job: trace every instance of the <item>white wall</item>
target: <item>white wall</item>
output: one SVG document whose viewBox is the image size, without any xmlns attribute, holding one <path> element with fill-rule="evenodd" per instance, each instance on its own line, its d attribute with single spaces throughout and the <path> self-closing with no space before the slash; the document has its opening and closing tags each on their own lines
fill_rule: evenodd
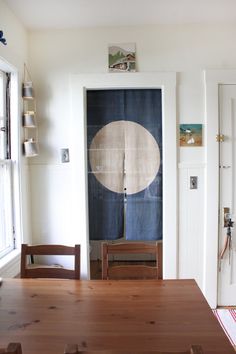
<svg viewBox="0 0 236 354">
<path fill-rule="evenodd" d="M 23 63 L 27 61 L 28 51 L 28 36 L 27 32 L 23 26 L 20 22 L 12 12 L 5 4 L 3 0 L 0 0 L 0 17 L 1 29 L 4 33 L 4 36 L 7 40 L 7 46 L 5 46 L 0 43 L 0 56 L 13 65 L 18 69 L 21 74 L 23 71 Z"/>
<path fill-rule="evenodd" d="M 103 28 L 31 32 L 30 37 L 30 60 L 32 76 L 36 85 L 40 148 L 40 156 L 30 160 L 30 167 L 32 191 L 31 197 L 32 207 L 32 228 L 34 241 L 62 242 L 73 243 L 80 231 L 80 214 L 77 221 L 78 226 L 76 230 L 71 229 L 71 201 L 73 194 L 73 188 L 70 164 L 61 164 L 59 154 L 60 148 L 67 147 L 71 148 L 70 100 L 70 94 L 69 75 L 76 73 L 107 73 L 107 43 L 136 42 L 138 72 L 161 71 L 177 71 L 177 122 L 182 123 L 204 123 L 204 94 L 203 69 L 218 68 L 234 68 L 236 64 L 236 50 L 234 45 L 236 36 L 236 26 L 228 25 L 215 26 L 199 25 L 164 25 L 160 26 L 148 26 L 129 28 Z M 204 208 L 204 198 L 205 188 L 204 171 L 205 147 L 179 149 L 179 277 L 185 277 L 196 278 L 201 288 L 203 284 L 203 240 L 205 213 Z M 189 175 L 195 175 L 199 177 L 199 189 L 195 191 L 189 191 Z"/>
<path fill-rule="evenodd" d="M 12 118 L 15 121 L 13 122 L 14 130 L 20 128 L 19 144 L 23 138 L 23 132 L 21 128 L 21 115 L 22 109 L 21 84 L 23 79 L 24 63 L 28 61 L 28 34 L 23 26 L 2 0 L 0 0 L 0 24 L 7 42 L 6 46 L 0 43 L 0 67 L 5 64 L 9 71 L 9 67 L 18 77 L 19 84 L 18 88 L 19 106 Z M 14 166 L 20 173 L 20 182 L 19 189 L 22 193 L 23 197 L 23 202 L 22 209 L 17 211 L 15 222 L 16 222 L 16 238 L 18 243 L 17 246 L 19 248 L 22 241 L 22 235 L 24 235 L 24 241 L 28 242 L 31 238 L 31 230 L 29 208 L 29 184 L 27 160 L 23 158 L 21 152 L 19 155 L 16 146 L 17 143 L 15 138 L 12 142 L 12 158 L 15 162 Z M 13 276 L 19 273 L 19 256 L 17 252 L 13 252 L 13 256 L 6 257 L 6 261 L 1 260 L 1 275 L 6 276 Z M 12 263 L 12 258 L 16 256 L 16 257 Z M 22 223 L 21 222 L 21 215 L 23 216 Z"/>
</svg>

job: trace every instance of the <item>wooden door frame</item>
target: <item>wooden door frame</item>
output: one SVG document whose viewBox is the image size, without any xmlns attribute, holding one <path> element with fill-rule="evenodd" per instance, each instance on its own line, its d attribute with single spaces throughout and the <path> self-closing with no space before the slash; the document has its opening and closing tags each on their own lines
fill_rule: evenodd
<svg viewBox="0 0 236 354">
<path fill-rule="evenodd" d="M 90 271 L 89 258 L 89 240 L 88 217 L 87 174 L 87 154 L 86 111 L 86 91 L 92 89 L 162 89 L 162 120 L 163 142 L 163 252 L 163 274 L 164 278 L 177 278 L 178 274 L 178 242 L 177 201 L 177 156 L 176 111 L 176 73 L 172 72 L 156 72 L 152 73 L 84 74 L 79 74 L 71 75 L 70 79 L 71 97 L 71 115 L 72 119 L 71 124 L 72 129 L 71 134 L 72 142 L 70 151 L 71 163 L 73 174 L 73 189 L 74 193 L 73 210 L 73 219 L 75 224 L 73 229 L 78 230 L 78 241 L 81 245 L 81 278 L 89 278 Z"/>
<path fill-rule="evenodd" d="M 219 143 L 216 142 L 216 136 L 219 132 L 219 84 L 236 84 L 236 70 L 207 70 L 204 72 L 205 90 L 205 146 L 206 152 L 205 156 L 206 162 L 206 174 L 205 179 L 206 183 L 205 212 L 206 217 L 205 221 L 204 244 L 203 248 L 204 252 L 204 259 L 203 292 L 212 308 L 216 308 L 217 304 L 218 276 L 218 261 L 219 219 Z"/>
</svg>

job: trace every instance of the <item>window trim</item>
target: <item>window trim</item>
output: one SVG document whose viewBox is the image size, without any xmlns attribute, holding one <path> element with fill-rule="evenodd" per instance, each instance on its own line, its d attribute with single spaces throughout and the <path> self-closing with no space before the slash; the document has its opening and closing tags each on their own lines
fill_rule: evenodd
<svg viewBox="0 0 236 354">
<path fill-rule="evenodd" d="M 5 127 L 6 131 L 6 143 L 7 147 L 5 159 L 11 159 L 11 73 L 7 72 L 6 75 L 6 96 L 5 101 L 6 109 L 5 107 L 6 113 L 6 123 Z"/>
<path fill-rule="evenodd" d="M 20 114 L 20 109 L 19 80 L 19 76 L 17 68 L 10 64 L 3 58 L 0 55 L 0 71 L 11 73 L 11 89 L 10 106 L 11 118 L 10 122 L 11 136 L 11 158 L 8 160 L 11 161 L 12 169 L 11 171 L 12 175 L 12 187 L 13 191 L 12 195 L 13 203 L 13 216 L 14 248 L 5 255 L 1 256 L 1 261 L 5 259 L 5 257 L 9 257 L 9 255 L 15 253 L 16 249 L 19 250 L 22 242 L 22 206 L 21 183 L 21 176 L 22 172 L 21 167 L 21 158 L 20 129 L 20 121 L 21 123 Z M 1 262 L 0 263 L 0 271 L 1 269 Z"/>
<path fill-rule="evenodd" d="M 12 164 L 12 160 L 8 159 L 3 159 L 5 160 L 0 160 L 0 167 L 6 168 L 7 172 L 5 173 L 9 174 L 9 181 L 7 181 L 7 190 L 11 189 L 10 190 L 10 195 L 8 200 L 8 197 L 6 202 L 10 204 L 8 208 L 6 209 L 9 211 L 10 215 L 7 217 L 8 221 L 6 225 L 6 231 L 8 235 L 6 238 L 6 242 L 9 242 L 9 246 L 4 248 L 0 253 L 0 259 L 1 259 L 15 248 L 15 244 L 14 225 L 14 202 L 13 200 L 14 192 L 12 184 L 13 180 L 12 179 L 12 172 L 13 168 Z"/>
</svg>

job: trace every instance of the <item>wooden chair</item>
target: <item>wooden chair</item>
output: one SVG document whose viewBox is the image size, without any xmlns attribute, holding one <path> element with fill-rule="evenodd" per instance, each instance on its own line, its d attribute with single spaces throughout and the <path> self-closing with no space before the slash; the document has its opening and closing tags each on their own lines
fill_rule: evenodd
<svg viewBox="0 0 236 354">
<path fill-rule="evenodd" d="M 80 245 L 71 246 L 57 245 L 41 245 L 29 246 L 26 244 L 22 244 L 21 253 L 21 278 L 53 278 L 76 279 L 80 279 Z M 33 256 L 35 255 L 53 255 L 74 256 L 74 269 L 66 269 L 62 267 L 51 266 L 45 265 L 36 265 L 38 264 L 28 265 L 27 260 L 28 256 Z"/>
<path fill-rule="evenodd" d="M 162 242 L 150 243 L 140 243 L 136 242 L 124 243 L 109 243 L 105 242 L 101 244 L 102 250 L 102 280 L 115 279 L 162 279 Z M 114 255 L 119 253 L 120 255 L 129 254 L 154 254 L 155 258 L 156 266 L 149 266 L 144 264 L 114 265 L 109 260 L 109 255 Z"/>
<path fill-rule="evenodd" d="M 1 353 L 8 354 L 22 354 L 22 350 L 21 345 L 20 343 L 9 343 L 7 347 L 8 348 L 0 348 L 0 353 L 3 354 Z"/>
<path fill-rule="evenodd" d="M 143 354 L 204 354 L 204 353 L 201 346 L 197 345 L 191 345 L 190 350 L 182 351 L 167 352 L 161 351 L 148 351 L 128 350 L 96 350 L 87 350 L 89 351 L 84 350 L 80 351 L 77 344 L 67 344 L 65 347 L 64 354 L 138 354 L 136 353 Z"/>
</svg>

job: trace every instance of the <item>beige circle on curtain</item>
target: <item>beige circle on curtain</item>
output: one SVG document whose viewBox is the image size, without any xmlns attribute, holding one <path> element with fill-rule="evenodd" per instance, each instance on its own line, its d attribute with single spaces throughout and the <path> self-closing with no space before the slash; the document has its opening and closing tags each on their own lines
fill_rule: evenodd
<svg viewBox="0 0 236 354">
<path fill-rule="evenodd" d="M 160 149 L 155 139 L 149 131 L 139 124 L 134 122 L 120 120 L 108 124 L 101 128 L 94 137 L 89 148 L 89 159 L 91 167 L 91 171 L 99 182 L 108 189 L 114 192 L 132 194 L 140 192 L 149 186 L 157 174 L 160 166 Z"/>
</svg>

